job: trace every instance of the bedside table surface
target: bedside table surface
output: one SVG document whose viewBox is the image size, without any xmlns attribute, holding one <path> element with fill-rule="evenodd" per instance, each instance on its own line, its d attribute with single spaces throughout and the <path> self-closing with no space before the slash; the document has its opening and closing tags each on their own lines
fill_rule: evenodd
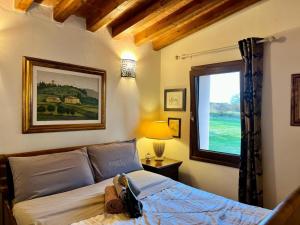
<svg viewBox="0 0 300 225">
<path fill-rule="evenodd" d="M 156 161 L 153 156 L 153 158 L 150 159 L 152 160 L 146 161 L 146 159 L 141 159 L 142 164 L 146 166 L 149 166 L 160 169 L 163 168 L 168 167 L 172 165 L 176 165 L 180 166 L 182 163 L 182 161 L 180 161 L 168 158 L 164 158 L 164 160 L 162 161 Z"/>
</svg>

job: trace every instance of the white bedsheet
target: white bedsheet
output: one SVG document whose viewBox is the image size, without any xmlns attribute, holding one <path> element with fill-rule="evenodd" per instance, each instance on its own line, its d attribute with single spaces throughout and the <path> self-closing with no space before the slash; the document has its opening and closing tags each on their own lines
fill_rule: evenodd
<svg viewBox="0 0 300 225">
<path fill-rule="evenodd" d="M 21 202 L 14 205 L 13 209 L 13 213 L 18 225 L 69 225 L 72 223 L 80 221 L 95 216 L 104 212 L 104 190 L 107 185 L 112 185 L 112 178 L 99 183 L 62 193 Z M 128 176 L 134 180 L 139 188 L 142 190 L 141 196 L 147 193 L 147 189 L 153 185 L 159 187 L 161 183 L 162 183 L 169 179 L 162 176 L 142 170 L 140 171 L 136 171 L 128 174 Z"/>
<path fill-rule="evenodd" d="M 119 225 L 123 224 L 158 225 L 158 224 L 165 225 L 174 224 L 187 225 L 197 224 L 248 225 L 258 224 L 270 211 L 266 209 L 246 205 L 207 192 L 190 187 L 159 175 L 144 171 L 138 171 L 128 174 L 142 191 L 139 197 L 142 201 L 144 206 L 144 216 L 137 219 L 130 219 L 124 214 L 111 215 L 104 212 L 104 188 L 112 183 L 111 178 L 100 183 L 68 192 L 22 202 L 15 205 L 14 210 L 14 214 L 19 225 L 95 225 L 110 224 Z"/>
<path fill-rule="evenodd" d="M 142 199 L 144 210 L 143 217 L 136 219 L 130 219 L 123 214 L 116 215 L 106 214 L 101 214 L 95 217 L 71 225 L 100 225 L 104 224 L 125 225 L 191 225 L 195 224 L 200 225 L 253 225 L 258 224 L 270 211 L 266 209 L 247 205 L 203 191 L 188 186 L 177 182 L 174 182 L 171 186 L 162 188 L 158 193 L 156 188 L 152 193 L 146 197 Z"/>
</svg>

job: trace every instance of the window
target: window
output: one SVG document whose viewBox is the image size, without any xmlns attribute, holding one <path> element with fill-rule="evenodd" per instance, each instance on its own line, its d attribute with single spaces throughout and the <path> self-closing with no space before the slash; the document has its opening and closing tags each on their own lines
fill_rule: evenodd
<svg viewBox="0 0 300 225">
<path fill-rule="evenodd" d="M 232 61 L 222 63 L 193 67 L 190 73 L 191 81 L 191 110 L 190 143 L 190 157 L 191 159 L 235 167 L 239 166 L 241 138 L 240 107 L 240 87 L 243 83 L 241 74 L 243 66 L 243 61 Z"/>
</svg>

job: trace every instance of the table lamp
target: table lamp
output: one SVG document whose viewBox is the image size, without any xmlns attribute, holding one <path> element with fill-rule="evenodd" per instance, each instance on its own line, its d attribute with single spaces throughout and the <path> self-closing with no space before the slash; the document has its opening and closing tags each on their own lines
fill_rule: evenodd
<svg viewBox="0 0 300 225">
<path fill-rule="evenodd" d="M 148 138 L 157 140 L 158 141 L 153 141 L 153 148 L 156 156 L 155 159 L 157 161 L 163 161 L 163 155 L 165 147 L 165 143 L 164 140 L 172 139 L 173 137 L 170 129 L 167 122 L 165 121 L 155 121 L 151 123 L 148 128 L 145 136 Z"/>
</svg>

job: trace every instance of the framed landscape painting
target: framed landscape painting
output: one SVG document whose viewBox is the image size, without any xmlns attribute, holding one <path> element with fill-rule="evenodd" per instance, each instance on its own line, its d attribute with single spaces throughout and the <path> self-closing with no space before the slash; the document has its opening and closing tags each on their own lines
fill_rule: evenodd
<svg viewBox="0 0 300 225">
<path fill-rule="evenodd" d="M 82 130 L 105 129 L 105 114 L 106 72 L 103 70 L 80 66 L 29 57 L 23 57 L 23 124 L 22 129 L 23 133 L 29 133 L 52 132 Z"/>
</svg>

